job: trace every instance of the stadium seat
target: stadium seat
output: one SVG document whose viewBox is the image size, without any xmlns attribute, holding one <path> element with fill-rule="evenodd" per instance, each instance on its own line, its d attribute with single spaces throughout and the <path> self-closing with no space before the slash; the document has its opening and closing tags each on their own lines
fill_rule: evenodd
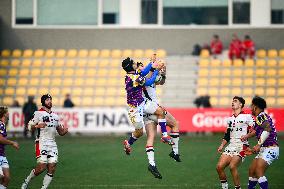
<svg viewBox="0 0 284 189">
<path fill-rule="evenodd" d="M 266 66 L 266 62 L 265 59 L 257 59 L 256 62 L 256 66 L 258 67 L 262 67 Z"/>
<path fill-rule="evenodd" d="M 25 49 L 23 52 L 23 57 L 25 58 L 29 58 L 33 56 L 33 50 L 31 49 Z"/>
<path fill-rule="evenodd" d="M 284 87 L 281 87 L 277 89 L 277 95 L 280 96 L 284 96 Z"/>
<path fill-rule="evenodd" d="M 282 50 L 279 50 L 279 56 L 280 58 L 284 58 L 284 49 L 280 49 Z"/>
<path fill-rule="evenodd" d="M 92 106 L 93 104 L 93 98 L 91 97 L 86 97 L 82 98 L 81 104 L 84 106 Z"/>
<path fill-rule="evenodd" d="M 72 95 L 75 96 L 81 96 L 82 94 L 82 90 L 83 92 L 82 87 L 73 87 L 72 91 Z"/>
<path fill-rule="evenodd" d="M 32 86 L 38 86 L 39 84 L 39 79 L 37 78 L 31 78 L 29 82 L 29 85 Z"/>
<path fill-rule="evenodd" d="M 64 59 L 56 59 L 55 62 L 54 66 L 59 67 L 63 67 L 64 65 Z"/>
<path fill-rule="evenodd" d="M 73 79 L 71 78 L 64 78 L 62 84 L 63 82 L 63 86 L 72 86 L 73 84 Z"/>
<path fill-rule="evenodd" d="M 218 102 L 218 98 L 214 97 L 211 97 L 210 100 L 211 105 L 213 106 L 217 106 Z"/>
<path fill-rule="evenodd" d="M 0 68 L 0 76 L 2 76 L 2 77 L 7 75 L 7 69 L 3 68 Z"/>
<path fill-rule="evenodd" d="M 118 90 L 114 87 L 107 87 L 106 92 L 105 90 L 105 95 L 108 96 L 116 96 L 118 92 Z"/>
<path fill-rule="evenodd" d="M 139 58 L 143 58 L 144 56 L 144 51 L 141 49 L 135 49 L 133 53 L 133 58 L 137 58 L 135 59 Z"/>
<path fill-rule="evenodd" d="M 72 89 L 69 87 L 63 87 L 65 88 L 61 88 L 61 93 L 62 95 L 71 94 Z"/>
<path fill-rule="evenodd" d="M 133 51 L 130 49 L 126 49 L 122 51 L 122 55 L 123 59 L 128 57 L 132 57 L 133 55 Z"/>
<path fill-rule="evenodd" d="M 219 67 L 221 64 L 221 60 L 217 59 L 213 59 L 212 61 L 211 59 L 210 65 L 213 67 Z"/>
<path fill-rule="evenodd" d="M 150 59 L 155 52 L 153 49 L 146 49 L 144 52 L 144 57 L 148 59 Z"/>
<path fill-rule="evenodd" d="M 52 87 L 50 88 L 50 92 L 53 96 L 57 96 L 61 94 L 60 92 L 60 88 L 56 87 Z M 63 95 L 64 95 L 64 94 L 63 93 Z"/>
<path fill-rule="evenodd" d="M 166 50 L 162 49 L 157 49 L 156 52 L 157 58 L 164 58 L 168 55 L 167 54 Z"/>
<path fill-rule="evenodd" d="M 97 49 L 93 49 L 89 51 L 89 57 L 94 58 L 98 57 L 99 55 L 99 50 Z"/>
<path fill-rule="evenodd" d="M 197 96 L 205 95 L 209 93 L 207 93 L 207 88 L 204 88 L 198 87 L 196 92 Z"/>
<path fill-rule="evenodd" d="M 271 87 L 267 88 L 266 89 L 266 96 L 273 96 L 273 98 L 276 94 L 276 92 L 275 88 Z"/>
<path fill-rule="evenodd" d="M 28 76 L 29 74 L 29 69 L 22 69 L 19 71 L 19 75 L 22 76 Z"/>
<path fill-rule="evenodd" d="M 223 66 L 226 67 L 230 67 L 232 65 L 232 61 L 229 59 L 225 59 L 223 62 Z"/>
<path fill-rule="evenodd" d="M 92 59 L 87 62 L 87 67 L 95 67 L 99 64 L 98 63 L 96 59 Z"/>
<path fill-rule="evenodd" d="M 255 79 L 255 85 L 258 86 L 264 86 L 265 84 L 265 80 L 262 78 L 259 78 Z"/>
<path fill-rule="evenodd" d="M 47 49 L 45 53 L 45 57 L 49 58 L 53 58 L 54 57 L 56 53 L 54 49 Z"/>
<path fill-rule="evenodd" d="M 109 71 L 108 76 L 111 77 L 119 77 L 119 70 L 117 69 L 112 69 L 110 70 Z"/>
<path fill-rule="evenodd" d="M 278 64 L 279 63 L 278 67 L 279 66 L 280 68 L 284 68 L 284 59 L 280 59 L 282 60 L 279 60 Z"/>
<path fill-rule="evenodd" d="M 2 103 L 3 101 L 3 105 L 7 106 L 11 106 L 13 103 L 13 98 L 8 96 L 4 96 Z"/>
<path fill-rule="evenodd" d="M 77 86 L 81 86 L 85 85 L 85 80 L 82 78 L 76 78 L 74 82 L 74 85 Z"/>
<path fill-rule="evenodd" d="M 235 67 L 239 67 L 243 66 L 243 61 L 240 59 L 237 59 L 233 60 L 233 66 Z"/>
<path fill-rule="evenodd" d="M 14 49 L 12 52 L 12 56 L 16 58 L 18 58 L 22 56 L 22 51 L 19 49 Z"/>
<path fill-rule="evenodd" d="M 8 49 L 4 49 L 3 51 L 2 49 L 1 56 L 5 58 L 6 57 L 10 57 L 11 55 L 11 51 Z"/>
<path fill-rule="evenodd" d="M 220 87 L 219 95 L 222 96 L 229 96 L 231 91 L 228 87 L 222 87 L 221 89 Z"/>
<path fill-rule="evenodd" d="M 200 55 L 201 58 L 209 58 L 210 57 L 210 53 L 209 50 L 205 49 L 202 49 Z"/>
<path fill-rule="evenodd" d="M 108 72 L 108 69 L 99 69 L 97 73 L 98 76 L 102 77 L 103 76 L 107 76 Z"/>
<path fill-rule="evenodd" d="M 49 67 L 53 66 L 53 60 L 51 59 L 47 59 L 43 60 L 43 66 L 45 67 Z"/>
<path fill-rule="evenodd" d="M 255 90 L 255 95 L 262 96 L 264 95 L 264 88 L 262 87 L 257 87 Z"/>
<path fill-rule="evenodd" d="M 36 49 L 34 52 L 34 57 L 38 58 L 43 57 L 44 53 L 44 50 L 42 49 Z"/>
<path fill-rule="evenodd" d="M 242 84 L 242 79 L 240 78 L 236 78 L 232 79 L 232 85 L 235 86 L 241 86 Z"/>
<path fill-rule="evenodd" d="M 52 72 L 52 70 L 48 68 L 46 68 L 42 71 L 41 76 L 51 76 Z"/>
<path fill-rule="evenodd" d="M 276 86 L 277 82 L 275 78 L 268 78 L 266 81 L 266 85 L 269 86 Z"/>
<path fill-rule="evenodd" d="M 269 76 L 274 76 L 272 77 L 276 76 L 277 72 L 277 70 L 275 69 L 268 69 L 266 75 Z"/>
<path fill-rule="evenodd" d="M 1 68 L 9 66 L 9 60 L 6 59 L 2 59 L 0 63 L 0 67 L 3 67 Z"/>
<path fill-rule="evenodd" d="M 6 82 L 6 80 L 2 78 L 0 78 L 0 86 L 4 86 Z M 1 93 L 0 92 L 0 94 L 1 94 Z"/>
<path fill-rule="evenodd" d="M 98 106 L 103 106 L 104 104 L 104 98 L 102 97 L 98 97 L 94 99 L 93 105 Z"/>
<path fill-rule="evenodd" d="M 14 95 L 15 91 L 15 88 L 13 87 L 7 87 L 4 92 L 6 96 L 7 95 L 10 96 Z"/>
<path fill-rule="evenodd" d="M 120 59 L 112 59 L 110 62 L 109 67 L 114 68 L 120 70 L 121 70 L 121 63 Z"/>
<path fill-rule="evenodd" d="M 245 67 L 250 67 L 254 66 L 254 60 L 252 59 L 246 59 L 245 62 Z"/>
<path fill-rule="evenodd" d="M 254 93 L 252 88 L 251 87 L 247 87 L 243 89 L 242 95 L 245 96 L 249 96 L 253 94 Z"/>
<path fill-rule="evenodd" d="M 56 50 L 56 57 L 59 58 L 64 58 L 66 55 L 66 50 L 64 49 L 60 49 Z"/>
<path fill-rule="evenodd" d="M 284 68 L 280 69 L 278 71 L 278 76 L 280 77 L 284 77 Z"/>
<path fill-rule="evenodd" d="M 25 67 L 30 67 L 32 62 L 31 63 L 31 59 L 24 59 L 22 62 L 22 66 Z"/>
<path fill-rule="evenodd" d="M 250 78 L 245 78 L 244 81 L 243 85 L 246 86 L 253 86 L 254 84 L 254 79 Z"/>
<path fill-rule="evenodd" d="M 231 99 L 228 97 L 221 97 L 219 100 L 219 104 L 218 102 L 219 106 L 227 107 L 231 102 Z"/>
<path fill-rule="evenodd" d="M 76 77 L 80 76 L 84 76 L 85 72 L 85 69 L 79 68 L 75 70 L 75 75 Z"/>
<path fill-rule="evenodd" d="M 217 87 L 215 88 L 209 88 L 208 90 L 208 94 L 211 96 L 218 96 L 219 91 Z"/>
<path fill-rule="evenodd" d="M 40 85 L 43 86 L 49 86 L 51 82 L 52 81 L 48 78 L 41 78 L 40 81 Z M 44 70 L 44 72 L 45 72 L 45 71 Z"/>
<path fill-rule="evenodd" d="M 221 69 L 222 76 L 225 77 L 230 77 L 231 75 L 231 70 L 229 69 L 223 69 L 222 71 Z"/>
<path fill-rule="evenodd" d="M 257 57 L 258 58 L 265 58 L 266 56 L 266 50 L 262 49 L 259 49 L 259 51 L 258 49 L 256 53 Z"/>
<path fill-rule="evenodd" d="M 208 84 L 208 80 L 205 78 L 199 78 L 198 81 L 198 86 L 207 86 Z"/>
<path fill-rule="evenodd" d="M 208 69 L 207 68 L 206 68 L 199 69 L 199 70 L 198 74 L 199 72 L 199 77 L 207 77 L 209 73 Z"/>
<path fill-rule="evenodd" d="M 267 62 L 267 66 L 269 67 L 273 67 L 277 66 L 277 61 L 274 59 L 269 59 Z"/>
<path fill-rule="evenodd" d="M 93 96 L 94 94 L 94 88 L 92 87 L 85 87 L 83 90 L 84 97 L 85 96 Z"/>
<path fill-rule="evenodd" d="M 65 64 L 67 68 L 68 67 L 74 67 L 76 65 L 76 61 L 73 59 L 67 59 Z"/>
<path fill-rule="evenodd" d="M 278 86 L 284 86 L 284 78 L 279 78 L 278 81 Z"/>
<path fill-rule="evenodd" d="M 51 86 L 61 86 L 62 82 L 62 79 L 60 78 L 53 78 L 51 81 Z"/>
<path fill-rule="evenodd" d="M 219 84 L 222 86 L 230 86 L 231 84 L 231 80 L 228 78 L 223 78 L 221 83 Z"/>
<path fill-rule="evenodd" d="M 273 106 L 271 107 L 275 106 L 276 100 L 276 98 L 274 97 L 268 97 L 267 96 L 266 101 L 269 107 L 270 105 L 270 107 Z"/>
<path fill-rule="evenodd" d="M 284 98 L 282 97 L 281 97 L 277 99 L 277 104 L 279 107 L 283 107 L 284 105 Z"/>
<path fill-rule="evenodd" d="M 200 67 L 207 67 L 209 64 L 209 60 L 207 59 L 200 59 L 199 64 Z"/>
<path fill-rule="evenodd" d="M 69 49 L 67 52 L 67 57 L 70 58 L 75 58 L 76 57 L 78 53 L 77 49 Z"/>
<path fill-rule="evenodd" d="M 121 58 L 122 52 L 122 51 L 118 49 L 115 49 L 111 51 L 111 58 Z"/>
<path fill-rule="evenodd" d="M 10 86 L 15 86 L 17 83 L 17 79 L 12 77 L 9 77 L 7 81 L 7 85 Z"/>
<path fill-rule="evenodd" d="M 209 85 L 212 86 L 218 86 L 220 82 L 220 80 L 216 78 L 211 79 L 209 81 Z"/>
<path fill-rule="evenodd" d="M 109 60 L 105 59 L 102 59 L 99 63 L 100 70 L 102 68 L 107 68 L 109 65 Z"/>
<path fill-rule="evenodd" d="M 88 76 L 92 77 L 96 75 L 97 71 L 96 69 L 90 68 L 88 70 L 87 68 L 85 75 Z"/>
<path fill-rule="evenodd" d="M 74 74 L 74 69 L 70 68 L 69 69 L 65 69 L 63 74 L 65 75 L 63 76 L 73 76 Z"/>
<path fill-rule="evenodd" d="M 243 74 L 243 70 L 241 69 L 234 68 L 232 71 L 232 75 L 235 77 L 241 77 Z"/>
<path fill-rule="evenodd" d="M 230 93 L 235 94 L 242 94 L 242 88 L 240 87 L 233 87 L 232 90 L 232 92 Z"/>
<path fill-rule="evenodd" d="M 254 71 L 253 69 L 247 68 L 244 70 L 244 76 L 249 77 L 253 77 Z"/>
<path fill-rule="evenodd" d="M 268 51 L 268 58 L 277 58 L 278 56 L 278 51 L 275 49 L 271 49 L 269 50 Z"/>
<path fill-rule="evenodd" d="M 220 70 L 218 69 L 211 69 L 210 72 L 209 72 L 211 77 L 216 77 L 220 75 Z"/>
<path fill-rule="evenodd" d="M 88 57 L 88 50 L 86 49 L 80 49 L 78 52 L 78 57 L 80 58 L 84 58 Z"/>
<path fill-rule="evenodd" d="M 103 58 L 109 58 L 110 56 L 110 50 L 108 49 L 102 49 L 100 53 L 100 57 Z"/>
<path fill-rule="evenodd" d="M 40 59 L 34 59 L 32 65 L 32 66 L 37 67 L 42 66 L 42 60 Z"/>
<path fill-rule="evenodd" d="M 10 69 L 8 75 L 9 73 L 9 77 L 13 76 L 17 76 L 18 72 L 18 69 L 14 68 L 12 68 Z"/>
<path fill-rule="evenodd" d="M 83 59 L 79 59 L 81 60 L 78 60 L 77 65 L 79 67 L 85 67 L 87 65 L 87 61 Z"/>
<path fill-rule="evenodd" d="M 30 75 L 33 76 L 40 76 L 41 70 L 42 69 L 37 69 L 33 68 L 35 69 L 31 69 Z"/>
<path fill-rule="evenodd" d="M 105 88 L 103 87 L 99 87 L 95 88 L 95 92 L 94 90 L 96 96 L 104 96 L 105 94 Z"/>
<path fill-rule="evenodd" d="M 19 103 L 21 105 L 23 105 L 25 102 L 25 98 L 21 96 L 17 96 L 16 99 Z"/>
<path fill-rule="evenodd" d="M 261 77 L 265 76 L 265 69 L 256 69 L 255 74 L 256 76 Z"/>
</svg>

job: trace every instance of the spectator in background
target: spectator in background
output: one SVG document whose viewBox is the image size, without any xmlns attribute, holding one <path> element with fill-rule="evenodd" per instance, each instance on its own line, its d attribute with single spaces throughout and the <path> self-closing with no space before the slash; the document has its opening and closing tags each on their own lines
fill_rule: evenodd
<svg viewBox="0 0 284 189">
<path fill-rule="evenodd" d="M 71 99 L 70 94 L 66 94 L 66 97 L 64 101 L 64 105 L 62 105 L 66 108 L 70 108 L 74 107 L 74 104 Z"/>
<path fill-rule="evenodd" d="M 19 102 L 15 99 L 13 102 L 12 106 L 10 107 L 20 107 L 20 106 Z"/>
<path fill-rule="evenodd" d="M 34 112 L 38 110 L 38 108 L 35 102 L 34 101 L 34 96 L 30 95 L 32 96 L 28 96 L 28 100 L 23 106 L 22 113 L 23 111 L 24 117 L 24 133 L 23 133 L 25 138 L 27 138 L 28 130 L 28 123 L 33 117 Z M 32 138 L 34 138 L 35 134 L 34 130 L 32 133 Z"/>
<path fill-rule="evenodd" d="M 192 55 L 197 56 L 199 56 L 201 52 L 202 48 L 199 44 L 195 44 L 193 47 Z"/>
<path fill-rule="evenodd" d="M 250 37 L 249 35 L 245 35 L 245 37 L 243 43 L 243 59 L 248 58 L 246 57 L 253 58 L 255 54 L 255 45 L 253 41 Z"/>
<path fill-rule="evenodd" d="M 217 55 L 222 54 L 223 46 L 222 42 L 219 38 L 219 36 L 215 34 L 214 36 L 213 34 L 213 39 L 212 39 L 210 47 L 211 49 L 211 53 L 215 58 L 216 56 Z"/>
<path fill-rule="evenodd" d="M 212 107 L 210 101 L 210 96 L 208 95 L 203 95 L 205 96 L 200 96 L 195 99 L 194 104 L 195 104 L 197 108 L 210 108 Z"/>
<path fill-rule="evenodd" d="M 234 33 L 232 40 L 230 44 L 229 51 L 229 57 L 231 60 L 236 59 L 240 59 L 242 54 L 242 44 L 241 40 L 239 40 L 238 36 L 235 34 Z"/>
</svg>

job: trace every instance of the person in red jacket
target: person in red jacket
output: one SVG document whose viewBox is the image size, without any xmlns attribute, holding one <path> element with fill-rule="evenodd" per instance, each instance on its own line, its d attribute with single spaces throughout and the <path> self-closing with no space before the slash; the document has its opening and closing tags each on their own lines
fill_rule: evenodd
<svg viewBox="0 0 284 189">
<path fill-rule="evenodd" d="M 236 34 L 235 35 L 234 33 L 233 38 L 230 44 L 229 51 L 229 58 L 232 59 L 236 59 L 241 58 L 242 52 L 242 44 L 241 39 L 240 41 Z"/>
<path fill-rule="evenodd" d="M 217 55 L 221 54 L 223 49 L 223 45 L 221 40 L 220 40 L 218 35 L 214 34 L 216 35 L 213 35 L 213 40 L 212 38 L 211 44 L 210 46 L 212 55 L 216 56 Z"/>
<path fill-rule="evenodd" d="M 250 57 L 248 58 L 253 58 L 255 54 L 255 45 L 253 41 L 250 37 L 249 35 L 245 35 L 245 38 L 243 42 L 243 58 Z"/>
</svg>

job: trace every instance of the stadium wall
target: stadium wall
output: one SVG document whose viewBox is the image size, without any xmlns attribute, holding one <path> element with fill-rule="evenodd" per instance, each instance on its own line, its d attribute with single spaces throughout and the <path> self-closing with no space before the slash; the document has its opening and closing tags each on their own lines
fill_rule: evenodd
<svg viewBox="0 0 284 189">
<path fill-rule="evenodd" d="M 11 12 L 12 0 L 0 0 L 0 41 L 1 39 L 0 50 L 8 48 L 9 49 L 13 49 L 17 48 L 21 49 L 25 49 L 29 48 L 34 49 L 40 48 L 45 49 L 52 48 L 57 49 L 62 48 L 67 49 L 74 48 L 78 49 L 82 48 L 93 49 L 91 48 L 103 49 L 125 49 L 127 48 L 132 49 L 163 48 L 171 55 L 185 55 L 191 53 L 193 45 L 197 43 L 202 44 L 209 43 L 213 34 L 219 34 L 224 43 L 225 47 L 228 47 L 232 34 L 237 33 L 242 39 L 245 34 L 249 34 L 255 40 L 257 48 L 269 49 L 274 48 L 279 49 L 283 48 L 284 40 L 283 36 L 284 28 L 245 28 L 242 26 L 241 28 L 218 27 L 212 28 L 208 27 L 198 28 L 186 28 L 188 27 L 173 28 L 167 27 L 162 29 L 160 28 L 145 28 L 141 29 L 135 28 L 100 28 L 96 29 L 92 28 L 78 29 L 51 29 L 29 28 L 12 28 L 11 23 Z"/>
</svg>

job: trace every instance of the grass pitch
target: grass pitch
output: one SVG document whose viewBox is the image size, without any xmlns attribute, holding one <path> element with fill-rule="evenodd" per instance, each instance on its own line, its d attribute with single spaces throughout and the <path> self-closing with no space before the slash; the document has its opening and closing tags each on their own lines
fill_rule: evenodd
<svg viewBox="0 0 284 189">
<path fill-rule="evenodd" d="M 155 158 L 157 166 L 163 177 L 161 180 L 154 178 L 147 169 L 148 163 L 145 148 L 146 137 L 144 136 L 135 143 L 133 147 L 133 151 L 130 156 L 126 156 L 123 150 L 122 142 L 128 136 L 104 136 L 82 137 L 57 137 L 57 141 L 59 152 L 59 161 L 54 178 L 49 188 L 54 189 L 114 188 L 173 188 L 188 188 L 195 189 L 204 188 L 208 189 L 215 188 L 220 188 L 218 177 L 215 168 L 217 162 L 220 155 L 216 152 L 221 141 L 222 135 L 214 135 L 212 136 L 181 136 L 180 143 L 180 151 L 182 162 L 180 163 L 173 161 L 168 155 L 171 151 L 170 146 L 162 143 L 157 139 L 155 145 Z M 36 163 L 34 152 L 34 144 L 32 140 L 22 139 L 16 139 L 20 144 L 20 150 L 17 152 L 9 146 L 6 146 L 7 156 L 10 166 L 11 178 L 9 189 L 19 189 L 24 179 L 30 172 Z M 270 185 L 270 189 L 284 189 L 284 183 L 283 177 L 284 169 L 284 158 L 282 157 L 284 144 L 283 135 L 279 137 L 280 149 L 280 159 L 274 162 L 268 170 L 266 174 Z M 248 157 L 239 169 L 242 188 L 246 188 L 248 173 L 248 169 L 253 157 Z M 35 189 L 41 188 L 44 173 L 32 180 L 28 188 Z M 233 185 L 229 170 L 226 170 L 229 184 L 233 189 Z M 251 145 L 256 143 L 256 139 L 251 139 Z"/>
</svg>

